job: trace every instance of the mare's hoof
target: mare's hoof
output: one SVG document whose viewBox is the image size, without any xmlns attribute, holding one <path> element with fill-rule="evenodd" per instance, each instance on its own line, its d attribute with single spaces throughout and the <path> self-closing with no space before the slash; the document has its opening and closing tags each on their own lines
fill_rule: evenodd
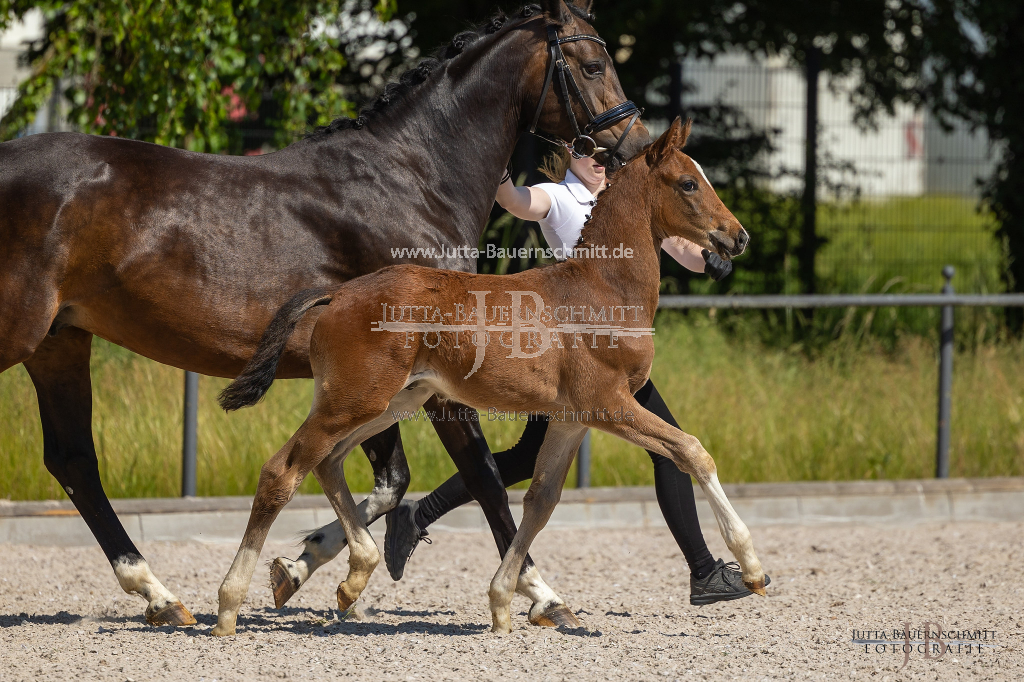
<svg viewBox="0 0 1024 682">
<path fill-rule="evenodd" d="M 223 627 L 218 623 L 210 632 L 211 636 L 221 637 L 230 636 L 234 636 L 236 633 L 234 626 L 230 627 Z"/>
<path fill-rule="evenodd" d="M 288 571 L 283 562 L 283 558 L 279 557 L 272 562 L 270 570 L 271 586 L 274 597 L 275 604 L 275 608 L 279 609 L 283 607 L 292 596 L 296 593 L 300 586 L 299 578 L 291 575 Z"/>
<path fill-rule="evenodd" d="M 345 583 L 341 583 L 338 588 L 337 593 L 338 606 L 340 611 L 345 612 L 353 605 L 358 598 L 358 595 L 351 595 L 347 592 Z"/>
<path fill-rule="evenodd" d="M 158 626 L 170 625 L 173 626 L 185 626 L 196 625 L 196 620 L 192 615 L 180 602 L 176 602 L 167 605 L 151 613 L 147 610 L 145 618 L 151 625 Z"/>
<path fill-rule="evenodd" d="M 582 627 L 582 624 L 566 605 L 562 604 L 557 604 L 549 608 L 539 615 L 530 617 L 530 622 L 537 626 L 557 628 L 562 626 L 575 629 Z"/>
<path fill-rule="evenodd" d="M 763 577 L 762 579 L 755 581 L 743 581 L 744 585 L 752 592 L 761 596 L 765 596 L 766 598 L 765 581 Z"/>
</svg>

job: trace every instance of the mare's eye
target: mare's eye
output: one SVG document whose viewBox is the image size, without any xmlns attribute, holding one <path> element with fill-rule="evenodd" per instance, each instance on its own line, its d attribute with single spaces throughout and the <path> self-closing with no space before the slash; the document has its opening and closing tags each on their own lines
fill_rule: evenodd
<svg viewBox="0 0 1024 682">
<path fill-rule="evenodd" d="M 682 183 L 682 187 L 684 191 L 689 192 L 694 192 L 697 188 L 697 184 L 692 180 L 687 180 Z"/>
<path fill-rule="evenodd" d="M 589 75 L 599 75 L 602 71 L 602 65 L 598 62 L 592 62 L 584 65 L 583 68 L 584 72 Z"/>
</svg>

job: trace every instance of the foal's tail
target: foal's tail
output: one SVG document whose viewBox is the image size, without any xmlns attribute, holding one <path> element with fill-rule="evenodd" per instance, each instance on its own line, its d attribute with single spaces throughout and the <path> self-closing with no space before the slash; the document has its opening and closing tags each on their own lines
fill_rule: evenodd
<svg viewBox="0 0 1024 682">
<path fill-rule="evenodd" d="M 274 381 L 280 357 L 296 325 L 307 311 L 313 307 L 330 303 L 334 296 L 325 289 L 311 289 L 298 293 L 282 306 L 264 332 L 255 353 L 239 376 L 219 394 L 219 404 L 226 412 L 253 405 L 262 399 Z"/>
</svg>

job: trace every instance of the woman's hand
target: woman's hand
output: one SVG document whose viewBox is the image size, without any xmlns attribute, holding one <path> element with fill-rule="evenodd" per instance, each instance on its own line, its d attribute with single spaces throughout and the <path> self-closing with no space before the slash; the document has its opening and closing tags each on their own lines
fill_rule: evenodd
<svg viewBox="0 0 1024 682">
<path fill-rule="evenodd" d="M 708 249 L 702 249 L 701 254 L 706 263 L 704 272 L 710 276 L 715 282 L 720 281 L 730 274 L 733 268 L 731 261 L 722 259 L 718 254 L 710 252 Z"/>
</svg>

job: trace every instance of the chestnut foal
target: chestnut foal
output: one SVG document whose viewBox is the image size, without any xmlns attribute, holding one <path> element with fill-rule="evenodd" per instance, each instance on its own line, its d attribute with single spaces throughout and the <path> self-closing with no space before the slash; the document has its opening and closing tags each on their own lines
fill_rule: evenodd
<svg viewBox="0 0 1024 682">
<path fill-rule="evenodd" d="M 309 349 L 316 389 L 310 415 L 290 440 L 263 466 L 249 522 L 236 557 L 220 589 L 219 618 L 213 634 L 231 634 L 270 524 L 311 470 L 330 499 L 350 544 L 349 573 L 338 589 L 339 608 L 346 609 L 359 597 L 380 557 L 344 480 L 342 460 L 356 444 L 415 411 L 432 395 L 494 412 L 544 412 L 551 420 L 524 503 L 523 521 L 489 588 L 494 632 L 507 633 L 511 630 L 510 605 L 525 555 L 558 501 L 571 462 L 587 428 L 597 428 L 667 457 L 696 478 L 711 504 L 728 547 L 740 562 L 744 584 L 764 596 L 764 573 L 753 549 L 750 533 L 728 501 L 717 478 L 715 462 L 694 437 L 672 427 L 640 406 L 632 396 L 648 379 L 654 354 L 652 321 L 658 303 L 660 242 L 677 234 L 731 259 L 743 251 L 749 236 L 682 149 L 690 130 L 677 119 L 660 139 L 618 171 L 583 232 L 575 257 L 564 262 L 509 276 L 478 275 L 406 265 L 392 266 L 346 283 L 336 291 L 299 294 L 275 316 L 247 369 L 222 394 L 222 405 L 231 410 L 258 401 L 272 383 L 278 356 L 302 313 L 316 305 L 330 304 L 316 322 Z"/>
</svg>

